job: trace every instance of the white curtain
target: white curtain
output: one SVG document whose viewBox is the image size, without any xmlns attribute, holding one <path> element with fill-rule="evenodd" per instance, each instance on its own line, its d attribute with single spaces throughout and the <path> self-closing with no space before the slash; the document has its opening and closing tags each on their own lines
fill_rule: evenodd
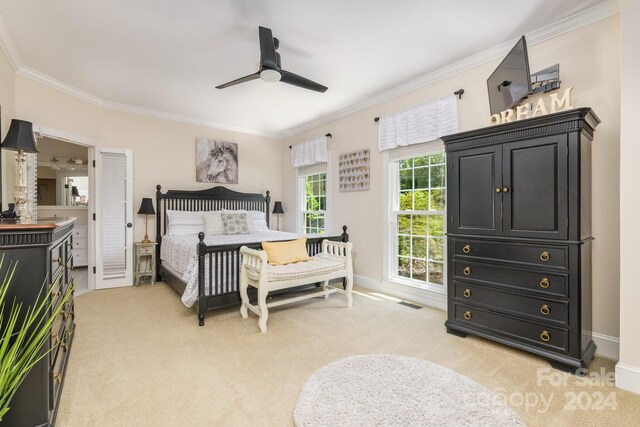
<svg viewBox="0 0 640 427">
<path fill-rule="evenodd" d="M 446 135 L 458 132 L 457 100 L 455 95 L 450 95 L 438 99 L 434 101 L 381 117 L 378 124 L 378 135 L 379 151 L 393 149 L 399 146 L 405 146 L 432 141 Z"/>
<path fill-rule="evenodd" d="M 291 150 L 293 167 L 297 168 L 318 163 L 325 163 L 328 161 L 327 146 L 327 136 L 323 136 L 317 138 L 299 143 L 293 145 Z"/>
</svg>

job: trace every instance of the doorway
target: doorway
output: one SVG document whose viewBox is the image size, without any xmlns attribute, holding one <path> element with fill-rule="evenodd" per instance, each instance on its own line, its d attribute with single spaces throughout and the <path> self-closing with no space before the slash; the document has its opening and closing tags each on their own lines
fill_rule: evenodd
<svg viewBox="0 0 640 427">
<path fill-rule="evenodd" d="M 96 148 L 100 144 L 96 141 L 43 126 L 33 126 L 38 139 L 37 174 L 37 211 L 38 219 L 67 217 L 72 216 L 77 218 L 73 233 L 74 246 L 73 250 L 74 278 L 76 285 L 76 296 L 96 288 L 94 269 L 95 265 L 96 230 L 94 216 L 96 209 L 96 189 L 94 161 Z"/>
</svg>

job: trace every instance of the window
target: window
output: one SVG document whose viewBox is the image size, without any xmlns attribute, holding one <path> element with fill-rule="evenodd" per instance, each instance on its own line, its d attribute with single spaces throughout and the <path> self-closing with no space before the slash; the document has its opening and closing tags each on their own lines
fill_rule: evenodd
<svg viewBox="0 0 640 427">
<path fill-rule="evenodd" d="M 299 225 L 298 229 L 302 232 L 309 234 L 324 234 L 326 228 L 327 190 L 327 176 L 326 172 L 319 172 L 299 176 L 299 199 L 301 214 L 300 212 Z"/>
<path fill-rule="evenodd" d="M 393 248 L 389 248 L 391 263 L 391 277 L 413 285 L 430 288 L 443 288 L 445 271 L 444 267 L 445 239 L 446 180 L 445 155 L 442 151 L 420 156 L 393 160 L 390 167 L 390 199 L 392 203 L 390 237 L 389 241 L 394 243 Z"/>
</svg>

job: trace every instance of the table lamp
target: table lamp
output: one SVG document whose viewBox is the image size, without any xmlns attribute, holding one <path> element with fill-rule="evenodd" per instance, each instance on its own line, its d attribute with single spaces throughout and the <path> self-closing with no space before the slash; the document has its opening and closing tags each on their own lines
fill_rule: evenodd
<svg viewBox="0 0 640 427">
<path fill-rule="evenodd" d="M 75 206 L 76 206 L 77 201 L 76 200 L 80 195 L 79 196 L 79 191 L 77 187 L 78 186 L 72 186 L 71 190 L 72 200 L 72 205 Z"/>
<path fill-rule="evenodd" d="M 282 203 L 281 201 L 276 201 L 274 204 L 273 214 L 277 214 L 277 231 L 280 231 L 279 224 L 280 216 L 285 213 L 284 212 L 283 208 Z"/>
<path fill-rule="evenodd" d="M 144 240 L 142 240 L 142 243 L 151 243 L 148 237 L 148 230 L 147 226 L 148 222 L 147 219 L 147 215 L 152 214 L 150 215 L 155 215 L 155 212 L 151 198 L 143 198 L 139 209 L 138 214 L 145 214 L 145 233 Z"/>
<path fill-rule="evenodd" d="M 36 140 L 33 131 L 33 126 L 31 122 L 16 119 L 12 119 L 8 132 L 1 146 L 2 148 L 17 151 L 15 158 L 16 158 L 18 178 L 13 197 L 20 215 L 24 219 L 29 219 L 33 217 L 26 206 L 27 198 L 27 189 L 24 180 L 24 165 L 26 157 L 24 153 L 38 153 Z"/>
</svg>

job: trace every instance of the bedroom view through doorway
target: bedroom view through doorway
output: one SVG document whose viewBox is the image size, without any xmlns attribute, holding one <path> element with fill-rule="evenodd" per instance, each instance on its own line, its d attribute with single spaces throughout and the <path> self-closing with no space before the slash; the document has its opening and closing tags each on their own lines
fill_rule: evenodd
<svg viewBox="0 0 640 427">
<path fill-rule="evenodd" d="M 89 147 L 77 144 L 47 136 L 38 139 L 38 147 L 36 177 L 36 196 L 37 214 L 39 220 L 51 218 L 58 220 L 67 217 L 77 217 L 73 231 L 73 256 L 74 278 L 76 286 L 76 296 L 89 291 L 89 273 L 90 269 L 89 248 L 94 239 L 89 232 L 89 212 L 91 212 L 95 197 L 93 193 L 89 175 Z"/>
</svg>

